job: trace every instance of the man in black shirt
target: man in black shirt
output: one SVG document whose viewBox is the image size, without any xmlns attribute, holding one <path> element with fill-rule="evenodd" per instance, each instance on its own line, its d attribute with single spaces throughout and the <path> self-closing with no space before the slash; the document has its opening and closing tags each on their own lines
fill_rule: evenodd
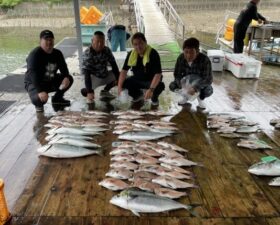
<svg viewBox="0 0 280 225">
<path fill-rule="evenodd" d="M 111 99 L 116 97 L 110 93 L 110 89 L 116 86 L 117 81 L 119 76 L 119 70 L 115 59 L 113 55 L 111 50 L 105 45 L 105 37 L 104 33 L 100 31 L 96 31 L 92 39 L 92 44 L 85 50 L 83 58 L 82 72 L 85 77 L 85 88 L 81 89 L 81 94 L 87 98 L 88 103 L 92 103 L 95 97 L 94 94 L 94 89 L 100 86 L 105 85 L 104 89 L 100 91 L 100 96 L 105 98 L 109 98 Z M 108 67 L 111 67 L 109 71 Z"/>
<path fill-rule="evenodd" d="M 213 92 L 213 89 L 211 85 L 213 80 L 212 74 L 211 63 L 207 56 L 199 52 L 199 41 L 195 38 L 190 38 L 185 40 L 183 44 L 183 53 L 180 54 L 177 59 L 174 72 L 174 76 L 175 80 L 169 84 L 170 91 L 174 91 L 184 88 L 181 92 L 183 99 L 177 103 L 180 105 L 184 105 L 188 103 L 188 101 L 194 100 L 197 96 L 198 103 L 198 107 L 202 108 L 206 108 L 204 101 L 205 98 L 211 96 Z"/>
<path fill-rule="evenodd" d="M 266 22 L 266 20 L 262 15 L 257 12 L 257 6 L 260 1 L 261 0 L 251 0 L 241 12 L 236 21 L 234 27 L 234 53 L 242 53 L 243 51 L 244 44 L 244 40 L 246 33 L 248 27 L 252 20 L 252 19 L 256 20 L 260 23 L 262 22 Z"/>
<path fill-rule="evenodd" d="M 52 98 L 53 105 L 70 106 L 70 101 L 63 98 L 64 94 L 71 86 L 73 82 L 73 77 L 69 73 L 64 57 L 61 51 L 55 48 L 54 47 L 54 36 L 51 30 L 43 30 L 40 34 L 40 45 L 31 51 L 27 58 L 27 71 L 25 75 L 25 88 L 27 91 L 31 100 L 32 104 L 34 104 L 37 112 L 44 112 L 44 105 L 48 100 L 48 93 L 52 92 L 56 92 Z M 60 73 L 56 73 L 59 69 Z"/>
<path fill-rule="evenodd" d="M 154 49 L 149 46 L 143 33 L 138 32 L 133 35 L 131 40 L 134 49 L 128 53 L 124 63 L 122 71 L 121 71 L 118 83 L 118 90 L 119 96 L 123 89 L 128 89 L 128 93 L 133 99 L 133 103 L 139 102 L 139 101 L 151 99 L 153 106 L 158 106 L 159 102 L 158 98 L 161 93 L 165 87 L 162 81 L 162 72 L 160 58 L 158 52 Z M 127 78 L 127 73 L 130 68 L 134 75 Z M 144 96 L 143 95 L 142 89 L 146 89 Z"/>
</svg>

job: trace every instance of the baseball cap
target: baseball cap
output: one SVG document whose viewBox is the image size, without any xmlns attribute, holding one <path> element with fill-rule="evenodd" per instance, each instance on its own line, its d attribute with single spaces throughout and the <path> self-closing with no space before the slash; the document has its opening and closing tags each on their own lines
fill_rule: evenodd
<svg viewBox="0 0 280 225">
<path fill-rule="evenodd" d="M 48 30 L 45 30 L 41 31 L 40 35 L 40 39 L 41 39 L 44 38 L 42 39 L 50 38 L 54 38 L 54 35 L 52 31 Z"/>
</svg>

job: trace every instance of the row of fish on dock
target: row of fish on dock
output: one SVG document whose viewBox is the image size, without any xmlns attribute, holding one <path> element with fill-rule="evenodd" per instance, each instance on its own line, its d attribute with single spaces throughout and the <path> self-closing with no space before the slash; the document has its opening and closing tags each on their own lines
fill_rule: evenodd
<svg viewBox="0 0 280 225">
<path fill-rule="evenodd" d="M 41 155 L 54 158 L 70 158 L 81 157 L 95 154 L 102 155 L 102 149 L 100 145 L 94 142 L 96 140 L 95 137 L 102 135 L 105 131 L 109 130 L 108 121 L 107 123 L 109 114 L 107 113 L 97 111 L 77 112 L 66 112 L 61 112 L 56 115 L 49 120 L 45 127 L 49 128 L 46 133 L 49 134 L 44 138 L 49 142 L 40 148 L 36 151 Z"/>
<path fill-rule="evenodd" d="M 201 164 L 186 159 L 187 150 L 178 146 L 158 139 L 171 136 L 179 132 L 174 123 L 161 120 L 157 118 L 149 119 L 149 116 L 166 116 L 165 114 L 149 115 L 145 118 L 142 117 L 145 112 L 138 111 L 132 112 L 119 111 L 111 113 L 117 118 L 109 122 L 114 126 L 113 133 L 117 135 L 119 140 L 112 142 L 112 148 L 109 154 L 111 157 L 110 168 L 105 175 L 107 177 L 98 184 L 113 191 L 123 191 L 111 198 L 110 203 L 132 211 L 138 217 L 140 212 L 150 213 L 163 212 L 181 208 L 189 210 L 192 214 L 196 214 L 192 210 L 193 205 L 185 205 L 174 200 L 190 194 L 185 190 L 198 187 L 194 182 L 194 174 L 190 171 L 182 167 L 200 166 Z"/>
<path fill-rule="evenodd" d="M 272 149 L 272 147 L 266 143 L 266 142 L 255 137 L 251 137 L 250 134 L 260 132 L 260 129 L 257 123 L 247 120 L 245 116 L 234 114 L 224 113 L 208 115 L 207 120 L 207 128 L 212 129 L 216 129 L 217 133 L 221 136 L 227 138 L 239 138 L 240 140 L 237 144 L 237 146 L 251 149 L 255 150 L 260 149 L 258 150 Z M 269 161 L 263 161 L 255 164 L 251 166 L 248 170 L 249 173 L 257 175 L 266 176 L 280 176 L 280 160 L 276 158 Z M 280 177 L 276 177 L 269 182 L 269 185 L 274 186 L 280 186 Z M 280 124 L 280 120 L 275 119 L 269 122 L 272 124 Z"/>
</svg>

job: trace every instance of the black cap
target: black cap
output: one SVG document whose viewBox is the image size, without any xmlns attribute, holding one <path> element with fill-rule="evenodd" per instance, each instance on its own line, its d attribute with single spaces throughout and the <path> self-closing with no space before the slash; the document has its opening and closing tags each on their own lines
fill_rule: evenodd
<svg viewBox="0 0 280 225">
<path fill-rule="evenodd" d="M 54 38 L 54 35 L 52 31 L 48 30 L 43 30 L 40 34 L 40 39 L 41 39 L 44 38 L 42 39 L 50 38 Z"/>
</svg>

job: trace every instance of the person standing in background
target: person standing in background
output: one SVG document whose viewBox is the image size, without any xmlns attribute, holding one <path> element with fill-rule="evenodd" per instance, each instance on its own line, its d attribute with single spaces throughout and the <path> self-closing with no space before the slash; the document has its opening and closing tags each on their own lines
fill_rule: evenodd
<svg viewBox="0 0 280 225">
<path fill-rule="evenodd" d="M 118 48 L 119 47 L 120 47 L 120 51 L 126 51 L 126 41 L 130 38 L 130 34 L 126 32 L 126 27 L 123 25 L 116 25 L 114 26 L 113 26 L 109 29 L 107 34 L 108 36 L 108 38 L 111 44 L 111 50 L 114 52 L 116 52 Z"/>
<path fill-rule="evenodd" d="M 243 52 L 244 44 L 244 40 L 247 30 L 248 27 L 252 20 L 252 19 L 256 20 L 260 23 L 264 22 L 265 24 L 267 19 L 257 12 L 257 5 L 259 4 L 260 0 L 251 0 L 241 12 L 236 21 L 234 27 L 234 53 L 241 53 Z"/>
</svg>

